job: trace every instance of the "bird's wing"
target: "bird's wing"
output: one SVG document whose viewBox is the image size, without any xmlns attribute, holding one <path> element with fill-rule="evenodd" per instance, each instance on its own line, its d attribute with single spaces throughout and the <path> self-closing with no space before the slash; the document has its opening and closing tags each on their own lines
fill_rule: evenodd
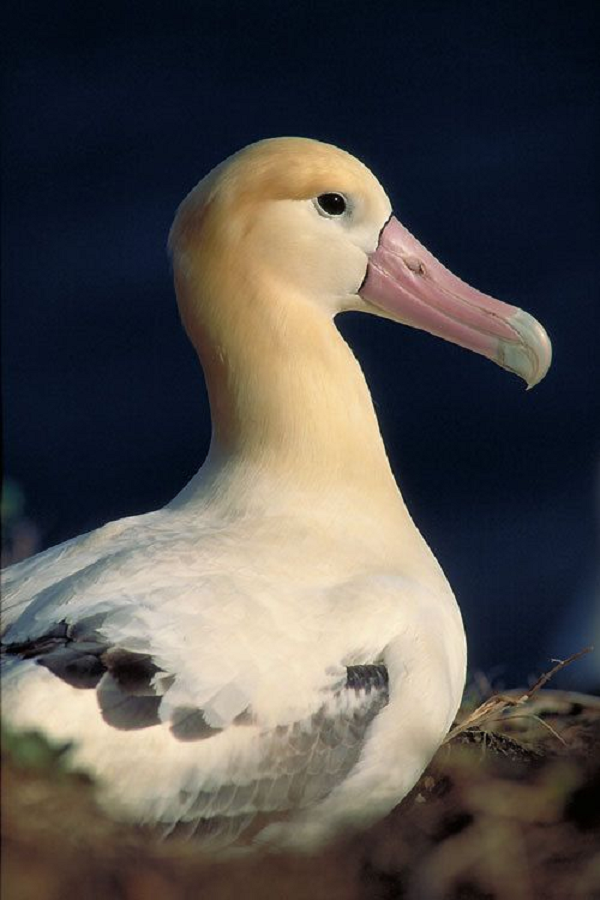
<svg viewBox="0 0 600 900">
<path fill-rule="evenodd" d="M 131 788 L 131 804 L 121 795 L 121 803 L 143 819 L 198 836 L 207 845 L 218 847 L 230 843 L 255 820 L 308 806 L 323 798 L 348 775 L 358 759 L 371 722 L 388 702 L 388 672 L 383 664 L 340 666 L 323 672 L 320 687 L 313 690 L 310 712 L 278 724 L 258 716 L 239 681 L 222 679 L 220 692 L 233 694 L 218 708 L 222 715 L 228 703 L 242 710 L 221 727 L 214 726 L 214 708 L 208 712 L 193 699 L 193 693 L 185 690 L 186 702 L 169 699 L 170 690 L 177 691 L 179 673 L 161 668 L 153 654 L 129 650 L 108 641 L 101 628 L 110 614 L 97 613 L 69 625 L 64 620 L 34 639 L 5 644 L 5 654 L 12 666 L 5 684 L 8 711 L 19 706 L 21 715 L 28 705 L 26 678 L 46 681 L 41 704 L 49 719 L 79 718 L 73 736 L 83 747 L 83 761 L 91 760 L 103 780 L 116 764 L 117 773 L 129 768 L 125 782 L 112 785 L 113 792 L 123 795 Z M 94 698 L 79 716 L 83 694 Z M 40 690 L 30 691 L 39 715 Z M 19 678 L 19 668 L 24 670 L 25 678 Z"/>
<path fill-rule="evenodd" d="M 357 761 L 371 723 L 388 701 L 387 673 L 371 643 L 366 649 L 338 639 L 339 619 L 331 619 L 329 640 L 314 609 L 294 584 L 289 597 L 274 596 L 273 582 L 255 570 L 231 573 L 231 560 L 199 555 L 196 538 L 174 540 L 155 529 L 131 544 L 120 535 L 98 558 L 52 582 L 48 577 L 7 629 L 3 640 L 7 674 L 3 681 L 4 711 L 17 727 L 39 727 L 58 739 L 74 741 L 77 764 L 88 766 L 105 782 L 117 805 L 146 820 L 190 829 L 217 843 L 229 842 L 259 814 L 284 813 L 324 797 L 345 778 Z"/>
</svg>

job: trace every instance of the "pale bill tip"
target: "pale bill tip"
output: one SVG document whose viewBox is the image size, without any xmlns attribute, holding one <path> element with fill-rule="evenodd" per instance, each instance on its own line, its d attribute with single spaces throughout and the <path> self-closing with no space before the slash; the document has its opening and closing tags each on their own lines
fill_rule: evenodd
<svg viewBox="0 0 600 900">
<path fill-rule="evenodd" d="M 520 341 L 514 343 L 502 341 L 499 351 L 499 363 L 505 368 L 520 376 L 526 381 L 528 390 L 538 384 L 546 375 L 552 360 L 552 346 L 547 333 L 542 325 L 532 316 L 519 309 L 515 314 L 508 319 L 508 323 L 519 336 Z"/>
</svg>

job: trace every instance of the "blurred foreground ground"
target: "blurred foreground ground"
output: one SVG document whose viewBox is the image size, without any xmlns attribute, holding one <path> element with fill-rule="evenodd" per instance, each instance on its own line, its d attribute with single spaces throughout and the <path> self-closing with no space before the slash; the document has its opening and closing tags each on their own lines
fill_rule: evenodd
<svg viewBox="0 0 600 900">
<path fill-rule="evenodd" d="M 600 699 L 561 691 L 540 691 L 526 707 L 511 708 L 460 734 L 442 748 L 413 792 L 383 821 L 364 835 L 344 840 L 320 855 L 256 857 L 218 863 L 200 855 L 192 842 L 162 841 L 140 829 L 112 822 L 96 806 L 91 783 L 85 776 L 66 772 L 61 759 L 33 739 L 6 739 L 3 746 L 2 889 L 3 900 L 114 900 L 196 900 L 231 900 L 243 897 L 259 900 L 534 900 L 593 900 L 600 897 Z"/>
</svg>

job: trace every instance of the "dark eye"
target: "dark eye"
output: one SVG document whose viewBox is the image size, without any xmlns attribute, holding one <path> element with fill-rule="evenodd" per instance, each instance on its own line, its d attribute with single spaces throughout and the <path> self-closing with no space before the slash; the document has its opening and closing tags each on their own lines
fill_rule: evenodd
<svg viewBox="0 0 600 900">
<path fill-rule="evenodd" d="M 340 216 L 347 210 L 347 205 L 345 197 L 338 193 L 325 193 L 317 196 L 317 203 L 321 210 L 329 216 Z"/>
</svg>

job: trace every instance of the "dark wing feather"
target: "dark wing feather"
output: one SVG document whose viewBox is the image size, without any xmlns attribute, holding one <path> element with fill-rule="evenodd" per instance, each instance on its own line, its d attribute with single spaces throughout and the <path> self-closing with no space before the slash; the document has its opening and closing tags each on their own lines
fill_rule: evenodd
<svg viewBox="0 0 600 900">
<path fill-rule="evenodd" d="M 245 769 L 243 763 L 231 782 L 223 783 L 213 790 L 206 790 L 193 783 L 180 790 L 163 822 L 170 829 L 183 830 L 210 846 L 225 845 L 237 839 L 256 817 L 284 814 L 291 810 L 308 806 L 323 798 L 346 777 L 359 758 L 370 723 L 388 702 L 388 672 L 383 664 L 350 665 L 337 685 L 323 694 L 323 703 L 313 715 L 303 720 L 260 731 L 256 738 L 259 743 L 253 768 Z M 101 714 L 108 725 L 121 730 L 144 729 L 161 724 L 159 709 L 162 697 L 176 676 L 159 668 L 150 655 L 110 645 L 102 635 L 102 616 L 93 616 L 72 625 L 62 622 L 42 636 L 28 641 L 3 647 L 6 654 L 36 661 L 74 687 L 96 690 Z M 173 738 L 183 742 L 204 741 L 219 732 L 206 723 L 202 710 L 191 706 L 180 706 L 171 715 L 170 728 Z M 239 729 L 251 726 L 256 730 L 260 725 L 249 708 L 228 728 Z"/>
</svg>

